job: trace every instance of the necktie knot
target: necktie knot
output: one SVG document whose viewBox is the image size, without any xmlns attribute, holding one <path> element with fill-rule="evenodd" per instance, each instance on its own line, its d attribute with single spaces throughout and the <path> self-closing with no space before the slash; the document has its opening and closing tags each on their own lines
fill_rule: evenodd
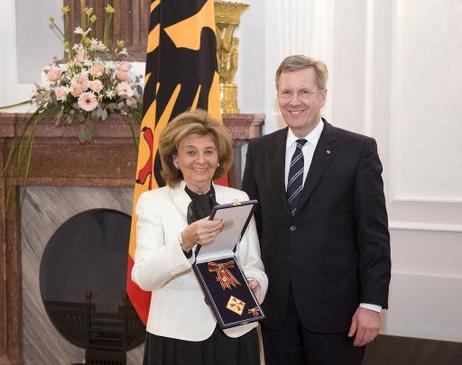
<svg viewBox="0 0 462 365">
<path fill-rule="evenodd" d="M 296 141 L 297 147 L 297 148 L 301 148 L 300 149 L 304 146 L 307 141 L 306 139 L 299 139 Z"/>
</svg>

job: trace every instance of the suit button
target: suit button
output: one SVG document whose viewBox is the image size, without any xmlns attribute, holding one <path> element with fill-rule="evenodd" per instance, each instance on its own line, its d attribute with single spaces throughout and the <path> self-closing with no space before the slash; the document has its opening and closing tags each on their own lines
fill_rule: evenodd
<svg viewBox="0 0 462 365">
<path fill-rule="evenodd" d="M 290 231 L 294 232 L 295 230 L 296 232 L 296 226 L 291 226 L 289 227 Z"/>
</svg>

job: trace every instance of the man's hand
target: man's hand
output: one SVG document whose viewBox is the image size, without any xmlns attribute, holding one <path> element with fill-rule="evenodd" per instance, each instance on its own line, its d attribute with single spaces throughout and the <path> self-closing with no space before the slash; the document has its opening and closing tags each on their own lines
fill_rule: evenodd
<svg viewBox="0 0 462 365">
<path fill-rule="evenodd" d="M 371 342 L 378 336 L 380 324 L 380 313 L 366 308 L 358 307 L 358 308 L 353 316 L 351 324 L 348 335 L 348 337 L 356 336 L 353 343 L 354 346 L 359 347 L 363 346 Z"/>
<path fill-rule="evenodd" d="M 252 291 L 258 302 L 261 303 L 262 301 L 262 297 L 261 288 L 259 282 L 253 278 L 249 278 L 248 281 L 248 285 L 249 287 Z"/>
</svg>

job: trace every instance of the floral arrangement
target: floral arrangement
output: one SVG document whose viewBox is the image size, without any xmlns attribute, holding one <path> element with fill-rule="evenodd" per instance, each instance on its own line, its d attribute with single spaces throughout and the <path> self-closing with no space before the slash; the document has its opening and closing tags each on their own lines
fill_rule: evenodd
<svg viewBox="0 0 462 365">
<path fill-rule="evenodd" d="M 126 60 L 127 54 L 123 41 L 117 40 L 113 49 L 110 48 L 109 35 L 110 22 L 115 9 L 109 4 L 105 8 L 104 31 L 104 41 L 92 37 L 92 26 L 98 20 L 91 7 L 83 10 L 87 19 L 88 26 L 84 29 L 77 27 L 74 32 L 80 40 L 77 44 L 72 44 L 67 37 L 69 25 L 69 8 L 65 6 L 61 7 L 64 21 L 64 31 L 57 25 L 54 19 L 50 18 L 50 28 L 62 39 L 65 49 L 67 63 L 56 62 L 45 67 L 42 72 L 42 84 L 37 86 L 31 101 L 37 106 L 36 113 L 51 115 L 56 121 L 57 125 L 63 122 L 71 124 L 77 121 L 84 124 L 78 138 L 83 142 L 90 142 L 98 120 L 105 120 L 111 113 L 119 113 L 126 116 L 128 121 L 139 121 L 141 116 L 142 87 L 140 83 L 140 75 L 132 78 L 129 72 L 131 66 Z"/>
<path fill-rule="evenodd" d="M 92 8 L 83 9 L 86 27 L 77 27 L 74 31 L 78 42 L 74 44 L 69 40 L 70 8 L 66 6 L 61 7 L 64 29 L 59 28 L 54 18 L 49 18 L 50 29 L 63 41 L 65 53 L 64 60 L 55 62 L 43 68 L 41 75 L 41 83 L 35 85 L 35 90 L 31 100 L 0 108 L 3 109 L 28 103 L 34 104 L 36 109 L 23 128 L 24 134 L 13 143 L 2 170 L 2 176 L 6 176 L 11 166 L 15 167 L 24 177 L 24 185 L 26 185 L 31 159 L 31 154 L 35 128 L 43 119 L 52 118 L 56 121 L 56 126 L 68 124 L 80 123 L 82 127 L 78 139 L 83 143 L 90 142 L 98 123 L 107 119 L 109 115 L 115 113 L 124 115 L 132 134 L 135 146 L 137 146 L 134 123 L 140 124 L 142 116 L 142 93 L 141 76 L 132 76 L 130 72 L 131 64 L 127 62 L 127 53 L 123 40 L 111 41 L 109 35 L 111 20 L 115 10 L 110 4 L 105 7 L 103 40 L 95 39 L 92 28 L 98 20 Z"/>
</svg>

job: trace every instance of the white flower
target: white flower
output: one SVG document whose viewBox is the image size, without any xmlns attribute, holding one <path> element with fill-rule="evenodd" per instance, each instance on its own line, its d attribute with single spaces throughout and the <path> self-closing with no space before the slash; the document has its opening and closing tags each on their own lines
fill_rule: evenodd
<svg viewBox="0 0 462 365">
<path fill-rule="evenodd" d="M 115 92 L 112 90 L 110 90 L 106 92 L 105 95 L 107 98 L 112 99 L 115 97 Z"/>
<path fill-rule="evenodd" d="M 78 104 L 80 108 L 88 112 L 92 111 L 93 110 L 98 106 L 98 102 L 96 96 L 91 92 L 84 92 L 79 96 L 78 100 Z"/>
<path fill-rule="evenodd" d="M 90 42 L 90 50 L 93 51 L 98 51 L 102 52 L 107 51 L 107 49 L 103 42 L 98 40 L 94 38 L 92 38 Z"/>
<path fill-rule="evenodd" d="M 107 70 L 110 71 L 116 69 L 117 65 L 117 63 L 113 61 L 107 61 L 104 63 Z"/>
<path fill-rule="evenodd" d="M 85 31 L 79 26 L 75 28 L 74 32 L 75 34 L 79 34 L 83 36 L 86 36 L 91 30 L 91 28 L 89 28 Z"/>
<path fill-rule="evenodd" d="M 75 28 L 74 33 L 77 34 L 82 34 L 83 36 L 84 32 L 83 29 L 79 26 Z"/>
</svg>

